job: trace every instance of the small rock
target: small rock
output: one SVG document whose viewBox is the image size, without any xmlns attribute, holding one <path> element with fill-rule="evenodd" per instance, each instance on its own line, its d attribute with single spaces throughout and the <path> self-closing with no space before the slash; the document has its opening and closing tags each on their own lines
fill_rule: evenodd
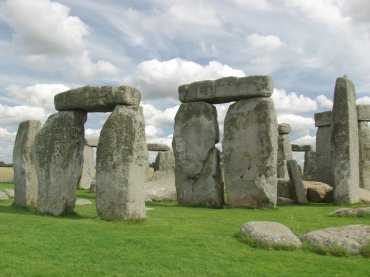
<svg viewBox="0 0 370 277">
<path fill-rule="evenodd" d="M 367 208 L 342 208 L 331 213 L 330 212 L 330 216 L 348 216 L 359 217 L 367 215 L 370 215 L 370 207 L 365 207 Z"/>
<path fill-rule="evenodd" d="M 14 198 L 15 191 L 13 190 L 15 189 L 5 189 L 4 191 L 8 196 L 10 198 Z"/>
<path fill-rule="evenodd" d="M 0 200 L 5 200 L 9 199 L 9 196 L 7 195 L 8 194 L 3 191 L 0 191 Z"/>
<path fill-rule="evenodd" d="M 91 205 L 92 203 L 90 200 L 81 198 L 79 199 L 77 199 L 75 204 L 78 205 Z"/>
</svg>

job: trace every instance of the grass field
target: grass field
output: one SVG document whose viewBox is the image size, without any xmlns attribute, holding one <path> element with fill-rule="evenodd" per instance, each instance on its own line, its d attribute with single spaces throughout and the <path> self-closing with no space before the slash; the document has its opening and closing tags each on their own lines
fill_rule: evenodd
<svg viewBox="0 0 370 277">
<path fill-rule="evenodd" d="M 2 276 L 226 276 L 369 276 L 370 259 L 359 256 L 344 257 L 324 256 L 305 250 L 290 251 L 257 249 L 242 243 L 235 236 L 242 224 L 251 220 L 277 221 L 286 225 L 299 235 L 308 231 L 326 227 L 361 223 L 370 225 L 370 217 L 354 218 L 344 218 L 328 217 L 327 214 L 339 207 L 327 205 L 284 206 L 274 210 L 228 209 L 219 210 L 202 208 L 190 208 L 180 207 L 174 202 L 162 202 L 146 203 L 150 209 L 144 222 L 126 222 L 101 220 L 96 214 L 95 205 L 76 207 L 77 216 L 57 217 L 39 215 L 32 211 L 24 209 L 17 209 L 11 206 L 12 200 L 0 201 L 0 267 Z M 78 191 L 78 197 L 95 200 L 95 195 L 84 191 Z M 0 190 L 10 185 L 0 184 Z"/>
<path fill-rule="evenodd" d="M 6 183 L 13 182 L 13 168 L 11 167 L 0 167 L 0 183 Z"/>
</svg>

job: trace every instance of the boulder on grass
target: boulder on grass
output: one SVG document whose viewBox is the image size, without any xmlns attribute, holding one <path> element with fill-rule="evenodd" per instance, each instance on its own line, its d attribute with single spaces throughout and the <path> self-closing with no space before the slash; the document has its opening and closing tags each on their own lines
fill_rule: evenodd
<svg viewBox="0 0 370 277">
<path fill-rule="evenodd" d="M 330 212 L 330 216 L 347 217 L 358 217 L 370 215 L 370 207 L 366 207 L 364 208 L 342 208 L 331 213 Z"/>
<path fill-rule="evenodd" d="M 329 192 L 333 190 L 333 188 L 327 184 L 321 182 L 311 181 L 304 181 L 304 186 L 306 193 L 307 198 L 309 202 L 318 203 L 325 202 L 326 197 L 328 193 Z"/>
</svg>

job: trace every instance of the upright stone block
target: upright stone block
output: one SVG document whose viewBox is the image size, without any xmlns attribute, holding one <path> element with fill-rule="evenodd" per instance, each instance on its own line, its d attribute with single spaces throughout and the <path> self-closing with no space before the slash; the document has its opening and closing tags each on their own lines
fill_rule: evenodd
<svg viewBox="0 0 370 277">
<path fill-rule="evenodd" d="M 359 153 L 360 157 L 359 161 L 360 181 L 360 187 L 365 189 L 370 190 L 370 127 L 368 126 L 368 122 L 364 121 L 360 121 L 358 124 L 359 128 L 358 135 L 359 133 Z"/>
<path fill-rule="evenodd" d="M 145 126 L 142 108 L 140 107 L 116 106 L 102 128 L 97 148 L 96 171 L 96 202 L 98 215 L 104 218 L 115 219 L 135 219 L 144 218 L 146 214 L 145 209 L 145 197 L 144 184 L 147 178 L 147 173 L 149 165 L 147 147 L 145 137 Z"/>
<path fill-rule="evenodd" d="M 291 160 L 287 161 L 287 162 L 290 181 L 291 184 L 293 189 L 294 197 L 297 203 L 302 204 L 308 203 L 305 193 L 304 188 L 301 171 L 299 168 L 296 160 Z"/>
<path fill-rule="evenodd" d="M 91 182 L 95 180 L 95 173 L 94 160 L 93 147 L 89 146 L 85 144 L 83 152 L 83 166 L 82 173 L 78 187 L 84 189 L 90 189 Z"/>
<path fill-rule="evenodd" d="M 272 98 L 254 98 L 239 101 L 230 106 L 225 119 L 224 126 L 224 138 L 223 143 L 225 184 L 227 191 L 227 204 L 232 207 L 250 207 L 257 208 L 265 206 L 272 207 L 276 207 L 277 195 L 277 170 L 278 130 L 276 114 Z"/>
<path fill-rule="evenodd" d="M 280 178 L 289 178 L 286 162 L 287 160 L 291 160 L 292 158 L 292 149 L 289 137 L 289 134 L 291 130 L 291 128 L 289 124 L 284 123 L 278 125 L 278 150 L 277 171 L 277 177 Z"/>
<path fill-rule="evenodd" d="M 219 157 L 219 151 L 215 148 L 215 144 L 219 141 L 219 131 L 217 121 L 217 113 L 215 107 L 205 102 L 194 102 L 192 103 L 186 103 L 181 105 L 175 117 L 175 125 L 173 141 L 173 147 L 175 158 L 175 182 L 178 202 L 182 205 L 199 206 L 205 206 L 219 208 L 223 208 L 223 189 L 220 178 Z"/>
<path fill-rule="evenodd" d="M 86 112 L 78 111 L 62 111 L 54 114 L 50 116 L 41 130 L 37 133 L 34 144 L 35 163 L 37 172 L 39 187 L 38 191 L 37 210 L 42 213 L 49 213 L 55 215 L 73 212 L 75 204 L 75 193 L 82 170 L 84 139 L 84 124 L 87 118 Z"/>
<path fill-rule="evenodd" d="M 41 121 L 31 120 L 20 122 L 17 134 L 13 151 L 14 186 L 15 192 L 15 204 L 22 207 L 29 206 L 36 206 L 37 199 L 38 185 L 36 170 L 35 168 L 33 154 L 32 156 L 35 137 L 38 132 L 41 128 Z"/>
<path fill-rule="evenodd" d="M 316 152 L 312 151 L 305 151 L 304 160 L 303 179 L 306 180 L 310 181 L 314 181 L 317 175 L 316 156 Z"/>
<path fill-rule="evenodd" d="M 334 180 L 334 202 L 342 204 L 351 204 L 359 201 L 359 149 L 358 128 L 358 124 L 356 102 L 356 95 L 354 85 L 347 77 L 339 77 L 336 81 L 332 118 L 331 153 L 332 169 Z"/>
<path fill-rule="evenodd" d="M 155 161 L 154 170 L 157 171 L 169 171 L 174 172 L 175 166 L 175 160 L 173 151 L 167 151 L 165 152 L 161 151 L 163 152 L 158 152 L 158 154 Z"/>
</svg>

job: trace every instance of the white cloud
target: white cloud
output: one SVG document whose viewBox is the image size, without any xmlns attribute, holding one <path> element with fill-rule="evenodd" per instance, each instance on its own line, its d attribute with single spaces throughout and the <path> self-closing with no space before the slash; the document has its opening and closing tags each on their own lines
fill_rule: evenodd
<svg viewBox="0 0 370 277">
<path fill-rule="evenodd" d="M 310 130 L 315 128 L 314 119 L 310 117 L 305 117 L 297 115 L 291 114 L 284 114 L 278 116 L 278 123 L 287 123 L 291 125 L 291 127 L 292 131 L 290 135 L 293 137 L 296 136 L 301 136 L 308 135 Z"/>
<path fill-rule="evenodd" d="M 293 113 L 306 112 L 313 111 L 317 109 L 317 105 L 315 101 L 310 98 L 303 95 L 298 95 L 294 92 L 288 93 L 283 89 L 274 89 L 272 96 L 272 98 L 274 101 L 276 109 L 278 114 L 287 113 Z"/>
<path fill-rule="evenodd" d="M 1 113 L 0 122 L 0 126 L 6 126 L 17 125 L 21 122 L 27 120 L 39 120 L 43 122 L 47 119 L 47 115 L 45 110 L 43 108 L 27 106 L 9 106 L 0 104 L 0 115 Z"/>
<path fill-rule="evenodd" d="M 85 137 L 90 138 L 99 138 L 101 130 L 102 129 L 98 129 L 86 128 L 85 131 Z"/>
<path fill-rule="evenodd" d="M 370 10 L 370 2 L 367 0 L 353 0 L 349 1 L 343 1 L 341 7 L 342 12 L 347 15 L 351 17 L 354 21 L 363 22 L 370 22 L 370 16 L 369 18 Z"/>
<path fill-rule="evenodd" d="M 331 110 L 333 106 L 333 102 L 324 95 L 320 95 L 316 97 L 316 100 L 320 106 L 329 110 Z"/>
<path fill-rule="evenodd" d="M 359 104 L 366 104 L 370 105 L 370 97 L 366 96 L 364 97 L 362 97 L 356 100 L 356 103 Z"/>
<path fill-rule="evenodd" d="M 272 8 L 271 4 L 266 0 L 232 0 L 234 3 L 240 6 L 245 7 L 249 9 L 262 10 L 268 10 Z"/>
<path fill-rule="evenodd" d="M 266 52 L 278 50 L 286 45 L 286 43 L 281 40 L 278 36 L 272 35 L 266 35 L 266 36 L 255 33 L 253 33 L 247 37 L 247 40 L 251 47 L 257 50 L 264 51 L 268 51 Z"/>
</svg>

